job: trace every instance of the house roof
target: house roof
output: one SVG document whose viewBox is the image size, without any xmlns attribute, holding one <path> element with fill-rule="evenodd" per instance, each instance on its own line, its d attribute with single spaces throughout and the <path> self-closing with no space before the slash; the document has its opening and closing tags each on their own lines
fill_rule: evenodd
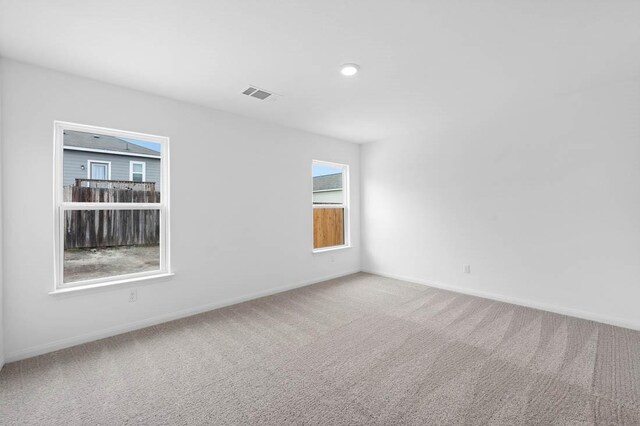
<svg viewBox="0 0 640 426">
<path fill-rule="evenodd" d="M 127 141 L 113 136 L 105 135 L 97 135 L 90 133 L 68 130 L 64 130 L 64 147 L 72 147 L 88 149 L 93 149 L 109 151 L 120 154 L 139 154 L 156 156 L 160 156 L 159 152 Z"/>
<path fill-rule="evenodd" d="M 342 189 L 342 172 L 333 174 L 318 176 L 313 177 L 313 191 L 331 190 Z"/>
</svg>

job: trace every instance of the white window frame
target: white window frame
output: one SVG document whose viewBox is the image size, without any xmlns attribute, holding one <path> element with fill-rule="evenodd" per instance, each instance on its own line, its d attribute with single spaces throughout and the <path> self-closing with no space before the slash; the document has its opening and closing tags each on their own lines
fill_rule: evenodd
<svg viewBox="0 0 640 426">
<path fill-rule="evenodd" d="M 130 161 L 130 165 L 129 170 L 130 168 L 129 179 L 130 181 L 134 181 L 133 176 L 135 174 L 140 174 L 140 172 L 135 172 L 134 174 L 133 168 L 133 166 L 137 164 L 142 165 L 142 182 L 146 182 L 146 162 L 140 161 Z"/>
<path fill-rule="evenodd" d="M 51 294 L 109 286 L 169 276 L 173 275 L 171 271 L 170 254 L 170 221 L 169 138 L 167 137 L 59 121 L 54 121 L 54 251 L 54 288 Z M 158 143 L 161 147 L 161 183 L 162 191 L 160 203 L 96 203 L 64 202 L 63 198 L 64 144 L 64 130 L 69 130 L 128 138 Z M 158 270 L 135 273 L 64 283 L 64 212 L 70 210 L 160 210 L 160 266 Z M 109 166 L 109 178 L 111 171 Z"/>
<path fill-rule="evenodd" d="M 349 165 L 345 164 L 331 162 L 320 160 L 312 160 L 311 167 L 311 196 L 312 212 L 311 235 L 311 245 L 313 253 L 319 253 L 347 248 L 351 248 L 350 219 L 350 210 L 349 206 L 350 202 L 349 179 Z M 343 227 L 344 237 L 344 244 L 319 248 L 314 248 L 313 243 L 313 209 L 317 208 L 340 208 L 344 209 Z M 342 180 L 343 200 L 343 204 L 313 204 L 313 171 L 314 165 L 333 167 L 342 169 Z"/>
<path fill-rule="evenodd" d="M 91 159 L 87 160 L 87 179 L 93 179 L 91 175 L 92 168 L 92 164 L 94 163 L 99 164 L 106 164 L 107 166 L 107 180 L 111 180 L 111 161 L 107 161 L 95 160 Z"/>
</svg>

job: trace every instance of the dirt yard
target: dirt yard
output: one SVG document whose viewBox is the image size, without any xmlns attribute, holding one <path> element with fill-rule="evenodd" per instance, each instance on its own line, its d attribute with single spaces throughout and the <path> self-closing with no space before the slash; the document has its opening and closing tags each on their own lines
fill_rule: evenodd
<svg viewBox="0 0 640 426">
<path fill-rule="evenodd" d="M 79 249 L 65 250 L 64 257 L 64 283 L 139 272 L 159 270 L 159 245 L 154 246 L 128 246 L 115 248 L 87 249 Z"/>
</svg>

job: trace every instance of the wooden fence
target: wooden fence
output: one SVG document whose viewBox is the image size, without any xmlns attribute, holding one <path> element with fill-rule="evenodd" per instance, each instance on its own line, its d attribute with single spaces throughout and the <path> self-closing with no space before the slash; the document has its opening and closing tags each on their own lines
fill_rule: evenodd
<svg viewBox="0 0 640 426">
<path fill-rule="evenodd" d="M 340 245 L 344 244 L 344 208 L 313 208 L 313 238 L 314 248 L 320 248 Z"/>
<path fill-rule="evenodd" d="M 159 210 L 74 210 L 65 212 L 65 249 L 80 248 L 95 248 L 140 245 L 159 245 L 160 223 L 160 215 Z"/>
<path fill-rule="evenodd" d="M 63 192 L 63 200 L 66 202 L 118 202 L 153 203 L 160 202 L 160 192 L 155 190 L 155 183 L 145 182 L 121 181 L 113 181 L 82 179 L 76 179 L 75 185 L 64 187 Z"/>
<path fill-rule="evenodd" d="M 64 219 L 65 233 L 65 249 L 110 247 L 140 245 L 158 245 L 160 238 L 160 210 L 66 210 Z M 111 202 L 134 203 L 155 203 L 160 201 L 160 192 L 154 190 L 156 185 L 150 186 L 145 183 L 122 181 L 101 181 L 94 184 L 85 180 L 77 179 L 76 186 L 64 187 L 64 201 L 71 202 Z"/>
<path fill-rule="evenodd" d="M 140 191 L 155 191 L 156 182 L 145 182 L 135 181 L 115 180 L 93 179 L 75 178 L 75 187 L 99 188 L 108 189 L 124 189 Z"/>
</svg>

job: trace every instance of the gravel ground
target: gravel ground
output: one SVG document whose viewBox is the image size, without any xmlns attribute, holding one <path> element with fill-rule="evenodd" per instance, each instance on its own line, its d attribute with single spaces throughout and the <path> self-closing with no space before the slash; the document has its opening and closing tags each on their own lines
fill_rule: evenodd
<svg viewBox="0 0 640 426">
<path fill-rule="evenodd" d="M 64 282 L 72 282 L 103 277 L 155 270 L 159 270 L 159 245 L 154 246 L 129 246 L 113 248 L 87 249 L 81 249 L 65 250 L 64 258 Z"/>
</svg>

